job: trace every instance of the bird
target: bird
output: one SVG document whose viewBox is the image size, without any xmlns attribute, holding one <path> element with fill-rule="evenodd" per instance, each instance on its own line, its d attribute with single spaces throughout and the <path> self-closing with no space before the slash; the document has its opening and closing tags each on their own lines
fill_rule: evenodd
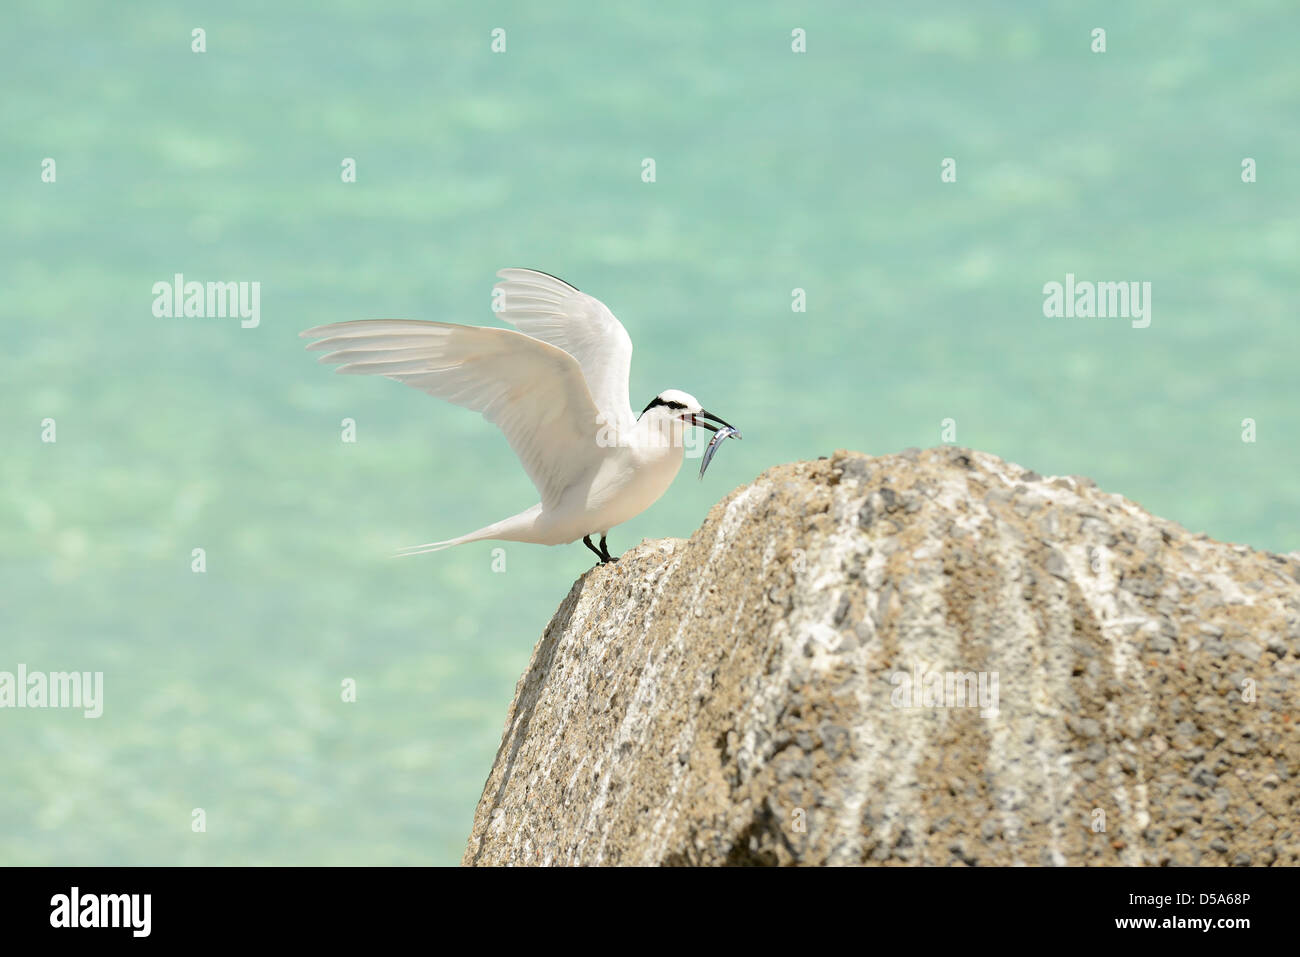
<svg viewBox="0 0 1300 957">
<path fill-rule="evenodd" d="M 484 540 L 560 545 L 582 540 L 602 565 L 619 560 L 607 548 L 608 531 L 646 510 L 668 490 L 684 460 L 684 429 L 729 430 L 733 438 L 741 437 L 731 424 L 704 409 L 696 397 L 674 388 L 658 393 L 636 417 L 630 405 L 629 382 L 632 342 L 625 328 L 602 302 L 549 273 L 523 268 L 501 268 L 493 293 L 493 310 L 513 328 L 473 326 L 426 320 L 392 319 L 350 320 L 313 327 L 299 334 L 314 341 L 306 349 L 325 352 L 319 362 L 336 365 L 338 374 L 382 375 L 478 413 L 501 430 L 540 495 L 540 502 L 512 516 L 451 539 L 403 548 L 398 555 L 418 555 Z"/>
</svg>

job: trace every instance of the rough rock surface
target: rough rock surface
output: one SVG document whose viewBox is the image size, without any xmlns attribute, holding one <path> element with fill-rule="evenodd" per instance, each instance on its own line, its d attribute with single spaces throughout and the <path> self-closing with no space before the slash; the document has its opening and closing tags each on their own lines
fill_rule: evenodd
<svg viewBox="0 0 1300 957">
<path fill-rule="evenodd" d="M 853 452 L 774 468 L 720 502 L 691 540 L 646 541 L 612 565 L 592 569 L 576 583 L 539 641 L 509 711 L 502 743 L 476 813 L 465 864 L 1300 864 L 1300 707 L 1300 561 L 1196 536 L 1081 478 L 1044 478 L 986 454 L 945 446 L 873 459 Z M 902 676 L 922 678 L 914 697 Z"/>
</svg>

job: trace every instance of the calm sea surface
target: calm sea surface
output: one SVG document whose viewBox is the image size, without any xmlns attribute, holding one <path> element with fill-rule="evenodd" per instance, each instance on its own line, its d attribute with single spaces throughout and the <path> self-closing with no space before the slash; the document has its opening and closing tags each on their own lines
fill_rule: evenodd
<svg viewBox="0 0 1300 957">
<path fill-rule="evenodd" d="M 0 161 L 3 483 L 0 487 L 0 669 L 103 672 L 103 716 L 64 710 L 0 709 L 0 864 L 405 864 L 458 861 L 516 682 L 549 616 L 592 558 L 584 547 L 505 546 L 503 571 L 494 571 L 491 543 L 395 562 L 394 547 L 454 536 L 533 504 L 534 492 L 500 435 L 476 416 L 385 380 L 334 376 L 301 348 L 300 329 L 355 317 L 405 317 L 491 324 L 490 287 L 500 266 L 535 266 L 605 300 L 634 338 L 633 405 L 680 387 L 744 430 L 697 483 L 692 462 L 660 504 L 611 535 L 616 553 L 646 537 L 689 536 L 715 501 L 771 465 L 852 448 L 876 455 L 953 439 L 1048 474 L 1082 474 L 1197 532 L 1282 552 L 1300 548 L 1296 309 L 1300 255 L 1300 14 L 1293 3 L 1032 3 L 885 5 L 490 3 L 375 11 L 373 3 L 231 3 L 214 10 L 167 4 L 29 3 L 8 8 Z M 228 318 L 156 318 L 152 287 L 180 273 L 188 280 L 260 283 L 259 325 Z M 1150 320 L 1043 317 L 1044 284 L 1075 280 L 1151 282 Z M 1093 27 L 1106 28 L 1106 53 L 1091 52 Z M 193 28 L 206 30 L 206 53 L 191 52 Z M 793 29 L 805 30 L 807 53 L 791 52 Z M 491 52 L 493 28 L 505 29 L 505 53 Z"/>
</svg>

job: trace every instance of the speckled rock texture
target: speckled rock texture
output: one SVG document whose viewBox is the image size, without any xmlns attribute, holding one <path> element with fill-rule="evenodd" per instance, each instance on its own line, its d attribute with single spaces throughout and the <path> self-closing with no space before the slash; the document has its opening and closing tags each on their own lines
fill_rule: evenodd
<svg viewBox="0 0 1300 957">
<path fill-rule="evenodd" d="M 1044 478 L 984 453 L 944 447 L 875 458 L 851 452 L 773 468 L 717 505 L 691 540 L 648 541 L 578 580 L 546 629 L 518 686 L 463 860 L 464 864 L 742 865 L 900 864 L 907 865 L 1300 865 L 1300 745 L 1296 732 L 1300 644 L 1300 561 L 1198 536 L 1080 478 Z"/>
</svg>

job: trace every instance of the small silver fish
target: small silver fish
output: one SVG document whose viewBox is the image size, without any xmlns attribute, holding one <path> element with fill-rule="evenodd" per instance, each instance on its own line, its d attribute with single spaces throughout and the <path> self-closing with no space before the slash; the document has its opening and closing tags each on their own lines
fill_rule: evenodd
<svg viewBox="0 0 1300 957">
<path fill-rule="evenodd" d="M 744 438 L 740 432 L 733 427 L 723 425 L 713 435 L 703 455 L 699 478 L 703 478 L 706 470 L 722 441 L 730 437 L 738 439 Z"/>
</svg>

